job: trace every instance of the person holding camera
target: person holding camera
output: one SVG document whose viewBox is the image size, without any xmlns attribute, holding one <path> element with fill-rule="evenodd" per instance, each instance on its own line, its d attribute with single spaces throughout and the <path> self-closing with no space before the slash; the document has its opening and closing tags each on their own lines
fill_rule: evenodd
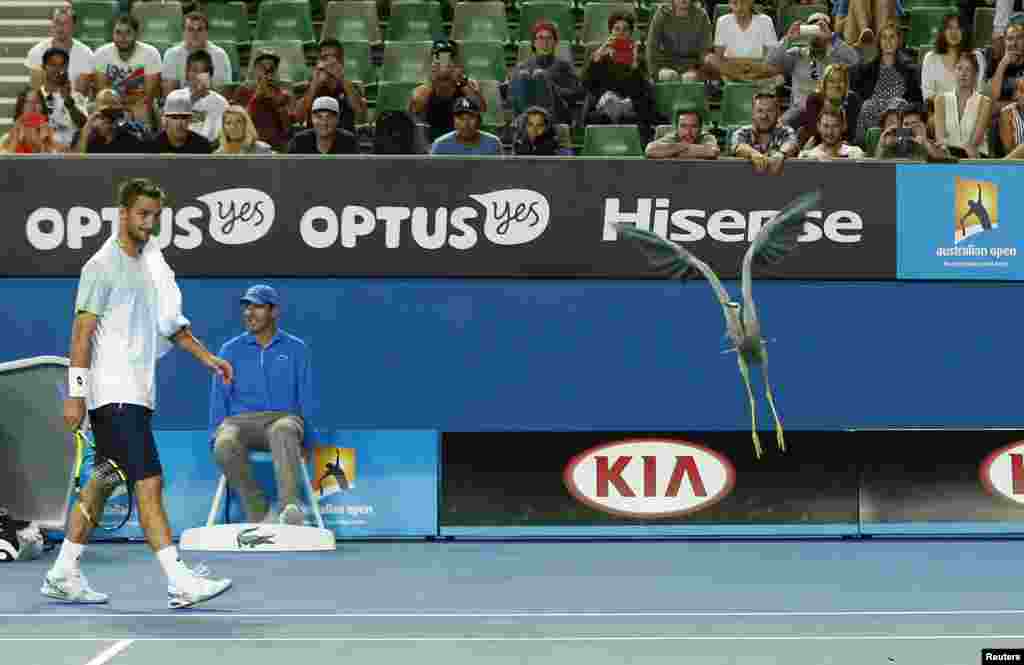
<svg viewBox="0 0 1024 665">
<path fill-rule="evenodd" d="M 644 144 L 653 139 L 653 128 L 658 122 L 652 87 L 648 80 L 645 63 L 639 56 L 639 44 L 632 39 L 635 22 L 634 16 L 624 12 L 615 12 L 608 19 L 609 36 L 606 41 L 595 49 L 587 60 L 582 76 L 588 95 L 585 107 L 585 116 L 587 124 L 639 124 Z"/>
<path fill-rule="evenodd" d="M 121 99 L 113 90 L 108 88 L 101 91 L 97 96 L 96 109 L 89 117 L 80 135 L 76 151 L 85 154 L 134 154 L 148 152 L 147 147 L 148 136 L 145 129 L 140 123 L 130 120 L 130 116 L 123 106 Z"/>
<path fill-rule="evenodd" d="M 53 129 L 55 142 L 65 150 L 73 145 L 78 132 L 84 125 L 87 119 L 84 111 L 87 101 L 82 94 L 72 89 L 68 73 L 69 56 L 65 50 L 53 46 L 43 54 L 44 82 L 41 89 L 46 105 L 46 113 L 50 125 Z"/>
<path fill-rule="evenodd" d="M 415 89 L 410 100 L 408 109 L 415 117 L 420 118 L 429 126 L 431 142 L 455 130 L 455 115 L 453 111 L 457 98 L 466 97 L 473 101 L 478 112 L 482 113 L 488 110 L 487 105 L 478 82 L 466 76 L 459 57 L 459 49 L 456 42 L 448 40 L 439 40 L 434 43 L 432 49 L 432 59 L 429 80 Z"/>
<path fill-rule="evenodd" d="M 344 45 L 334 39 L 328 39 L 320 42 L 319 57 L 311 79 L 302 100 L 303 117 L 300 118 L 307 129 L 314 128 L 313 107 L 315 100 L 325 96 L 333 98 L 338 102 L 339 112 L 338 127 L 354 134 L 357 118 L 365 118 L 367 111 L 367 102 L 355 83 L 345 77 Z"/>
<path fill-rule="evenodd" d="M 280 57 L 273 49 L 263 48 L 254 52 L 252 69 L 255 83 L 240 86 L 235 93 L 235 103 L 246 110 L 254 126 L 261 141 L 265 142 L 279 152 L 283 152 L 287 147 L 292 122 L 290 110 L 294 100 L 290 92 L 278 84 L 277 75 L 280 63 Z"/>
<path fill-rule="evenodd" d="M 989 156 L 988 134 L 991 118 L 991 99 L 977 91 L 977 80 L 979 76 L 977 61 L 971 52 L 962 52 L 956 64 L 958 85 L 956 90 L 935 96 L 935 112 L 934 123 L 936 142 L 945 146 L 955 157 L 976 159 Z"/>
<path fill-rule="evenodd" d="M 907 159 L 920 161 L 939 162 L 954 161 L 948 150 L 928 137 L 925 121 L 926 113 L 921 106 L 909 103 L 901 99 L 893 99 L 882 118 L 882 131 L 876 152 L 876 159 Z"/>
</svg>

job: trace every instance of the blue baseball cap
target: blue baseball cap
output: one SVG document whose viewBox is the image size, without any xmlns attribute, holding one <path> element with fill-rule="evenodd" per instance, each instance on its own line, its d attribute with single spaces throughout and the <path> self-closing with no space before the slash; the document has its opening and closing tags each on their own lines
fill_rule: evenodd
<svg viewBox="0 0 1024 665">
<path fill-rule="evenodd" d="M 244 296 L 240 299 L 242 303 L 249 303 L 259 305 L 279 305 L 280 301 L 279 297 L 275 289 L 269 285 L 261 284 L 250 286 Z"/>
</svg>

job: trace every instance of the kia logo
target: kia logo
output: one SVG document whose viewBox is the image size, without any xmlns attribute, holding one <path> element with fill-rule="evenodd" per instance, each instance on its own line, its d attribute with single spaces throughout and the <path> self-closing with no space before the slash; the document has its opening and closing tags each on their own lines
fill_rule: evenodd
<svg viewBox="0 0 1024 665">
<path fill-rule="evenodd" d="M 1000 495 L 1018 504 L 1024 504 L 1024 441 L 1017 441 L 991 453 L 983 462 L 980 469 L 980 479 L 982 484 L 989 493 L 995 495 Z"/>
<path fill-rule="evenodd" d="M 663 518 L 683 515 L 704 509 L 720 501 L 731 492 L 735 484 L 735 468 L 725 456 L 704 446 L 679 440 L 647 439 L 628 439 L 595 447 L 576 455 L 565 468 L 563 480 L 570 493 L 579 501 L 595 509 L 618 516 L 642 518 Z"/>
</svg>

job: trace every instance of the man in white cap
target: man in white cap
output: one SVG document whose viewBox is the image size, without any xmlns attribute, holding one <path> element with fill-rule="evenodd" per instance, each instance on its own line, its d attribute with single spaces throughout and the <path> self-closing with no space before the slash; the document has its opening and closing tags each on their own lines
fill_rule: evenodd
<svg viewBox="0 0 1024 665">
<path fill-rule="evenodd" d="M 209 154 L 213 152 L 213 146 L 210 141 L 189 129 L 192 118 L 192 94 L 186 89 L 173 90 L 166 98 L 163 113 L 163 129 L 149 145 L 149 152 L 157 154 Z"/>
<path fill-rule="evenodd" d="M 358 143 L 354 134 L 339 127 L 340 106 L 336 98 L 323 96 L 314 100 L 311 111 L 313 128 L 300 132 L 293 137 L 289 145 L 288 154 L 314 154 L 330 155 L 359 153 Z"/>
</svg>

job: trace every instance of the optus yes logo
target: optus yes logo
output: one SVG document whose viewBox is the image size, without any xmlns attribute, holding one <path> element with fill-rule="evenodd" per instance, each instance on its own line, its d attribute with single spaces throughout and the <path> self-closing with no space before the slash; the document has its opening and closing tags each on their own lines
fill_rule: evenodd
<svg viewBox="0 0 1024 665">
<path fill-rule="evenodd" d="M 987 491 L 994 495 L 999 495 L 1018 504 L 1024 504 L 1024 441 L 1017 441 L 995 451 L 985 458 L 980 468 L 980 481 Z"/>
<path fill-rule="evenodd" d="M 230 245 L 239 245 L 254 242 L 268 233 L 274 221 L 275 215 L 275 205 L 273 199 L 260 190 L 245 188 L 237 188 L 214 192 L 196 198 L 206 204 L 209 210 L 211 236 L 219 243 Z"/>
<path fill-rule="evenodd" d="M 579 501 L 595 509 L 618 516 L 644 518 L 661 518 L 684 515 L 704 509 L 722 500 L 731 492 L 735 484 L 735 468 L 725 456 L 702 445 L 679 440 L 665 439 L 627 439 L 591 448 L 575 456 L 565 468 L 563 479 L 568 491 Z"/>
</svg>

